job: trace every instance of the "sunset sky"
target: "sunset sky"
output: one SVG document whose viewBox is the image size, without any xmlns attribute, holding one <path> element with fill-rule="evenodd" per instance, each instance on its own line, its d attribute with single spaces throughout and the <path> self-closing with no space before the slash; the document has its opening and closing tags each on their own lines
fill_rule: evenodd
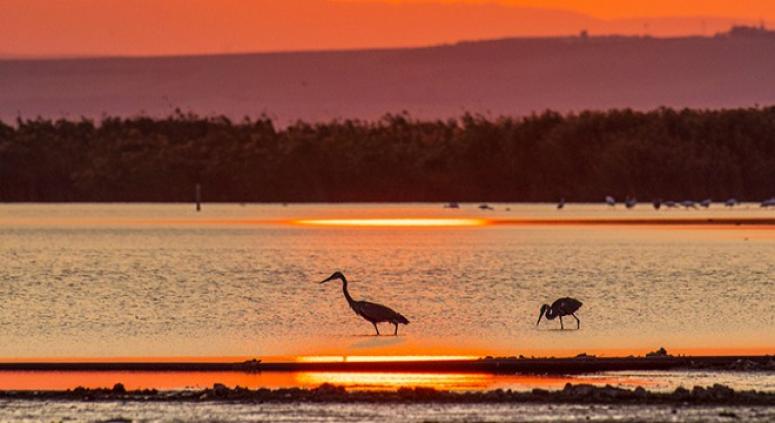
<svg viewBox="0 0 775 423">
<path fill-rule="evenodd" d="M 737 23 L 775 22 L 775 2 L 768 0 L 512 0 L 491 1 L 469 0 L 89 0 L 0 0 L 0 57 L 19 57 L 189 54 L 416 46 L 476 39 L 516 36 L 542 36 L 575 34 L 585 28 L 593 34 L 649 34 L 659 36 L 698 34 L 711 35 Z"/>
</svg>

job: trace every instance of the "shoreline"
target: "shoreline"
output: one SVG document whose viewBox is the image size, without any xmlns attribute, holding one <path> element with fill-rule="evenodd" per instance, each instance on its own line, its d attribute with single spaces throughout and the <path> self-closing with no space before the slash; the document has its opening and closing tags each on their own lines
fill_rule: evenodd
<svg viewBox="0 0 775 423">
<path fill-rule="evenodd" d="M 312 389 L 290 388 L 273 389 L 261 388 L 253 390 L 240 387 L 230 388 L 218 383 L 207 389 L 182 391 L 161 391 L 154 389 L 127 391 L 120 383 L 111 388 L 88 389 L 81 387 L 65 391 L 0 391 L 0 400 L 17 401 L 56 401 L 109 402 L 113 401 L 147 403 L 153 402 L 180 403 L 213 402 L 244 403 L 403 403 L 494 404 L 601 404 L 624 405 L 700 405 L 760 406 L 769 407 L 775 406 L 775 393 L 755 391 L 738 391 L 723 385 L 716 384 L 710 387 L 695 386 L 691 390 L 681 387 L 668 393 L 653 392 L 640 387 L 633 389 L 620 388 L 609 385 L 598 387 L 587 384 L 566 384 L 562 390 L 535 389 L 525 392 L 500 389 L 482 392 L 458 392 L 438 390 L 433 388 L 403 387 L 393 391 L 348 391 L 343 387 L 326 383 Z"/>
<path fill-rule="evenodd" d="M 332 362 L 273 362 L 265 363 L 255 359 L 242 362 L 224 363 L 190 362 L 10 362 L 0 363 L 0 373 L 16 371 L 39 372 L 101 372 L 112 371 L 175 372 L 325 372 L 367 372 L 478 373 L 501 374 L 578 374 L 615 371 L 684 370 L 775 371 L 775 355 L 697 356 L 673 356 L 667 355 L 640 357 L 600 357 L 581 355 L 573 358 L 488 357 L 472 360 L 438 360 L 359 362 L 336 361 Z"/>
</svg>

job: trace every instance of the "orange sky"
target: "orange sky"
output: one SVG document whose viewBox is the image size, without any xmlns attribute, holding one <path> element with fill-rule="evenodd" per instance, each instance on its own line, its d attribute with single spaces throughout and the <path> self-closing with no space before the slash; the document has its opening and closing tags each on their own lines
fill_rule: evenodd
<svg viewBox="0 0 775 423">
<path fill-rule="evenodd" d="M 775 22 L 775 0 L 509 0 L 493 1 L 471 0 L 160 0 L 0 0 L 0 56 L 143 55 L 185 54 L 413 46 L 453 42 L 460 40 L 516 36 L 538 36 L 575 34 L 586 28 L 593 34 L 607 33 L 669 35 L 712 33 L 725 29 L 735 23 L 753 23 L 762 19 Z"/>
<path fill-rule="evenodd" d="M 767 0 L 598 0 L 495 0 L 496 3 L 527 7 L 570 10 L 605 19 L 612 19 L 651 16 L 711 16 L 758 19 L 773 19 L 775 15 L 775 2 Z M 446 2 L 493 3 L 486 0 L 440 0 Z M 399 3 L 412 3 L 416 0 L 395 0 Z"/>
</svg>

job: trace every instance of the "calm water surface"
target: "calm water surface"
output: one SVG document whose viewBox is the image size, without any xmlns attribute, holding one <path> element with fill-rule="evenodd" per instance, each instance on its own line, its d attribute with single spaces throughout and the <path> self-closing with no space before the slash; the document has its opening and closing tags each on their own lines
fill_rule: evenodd
<svg viewBox="0 0 775 423">
<path fill-rule="evenodd" d="M 198 215 L 190 205 L 0 205 L 0 357 L 18 359 L 45 358 L 253 357 L 315 355 L 424 355 L 428 354 L 571 355 L 583 352 L 611 355 L 648 352 L 662 346 L 673 352 L 775 352 L 775 230 L 771 227 L 680 226 L 492 225 L 465 227 L 321 227 L 292 224 L 291 220 L 330 218 L 556 218 L 775 217 L 775 212 L 748 205 L 730 211 L 716 204 L 709 210 L 654 211 L 644 205 L 630 211 L 597 205 L 570 205 L 560 212 L 551 205 L 495 205 L 495 212 L 481 211 L 471 204 L 460 210 L 444 210 L 438 205 L 206 205 Z M 398 337 L 372 337 L 372 327 L 350 311 L 337 284 L 316 284 L 338 269 L 349 277 L 352 296 L 392 306 L 411 320 Z M 559 331 L 559 321 L 535 325 L 540 305 L 565 295 L 582 299 L 580 331 Z"/>
</svg>

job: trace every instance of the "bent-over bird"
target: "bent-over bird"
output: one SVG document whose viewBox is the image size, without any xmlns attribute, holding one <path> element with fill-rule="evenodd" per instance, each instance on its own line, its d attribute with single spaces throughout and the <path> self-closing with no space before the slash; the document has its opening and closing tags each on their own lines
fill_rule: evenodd
<svg viewBox="0 0 775 423">
<path fill-rule="evenodd" d="M 541 307 L 537 325 L 540 323 L 542 317 L 545 316 L 548 320 L 552 320 L 559 316 L 561 325 L 561 329 L 564 329 L 562 318 L 564 316 L 571 315 L 577 320 L 577 329 L 580 329 L 580 320 L 574 313 L 583 305 L 580 301 L 576 299 L 568 297 L 564 297 L 557 300 L 550 306 L 544 303 Z"/>
<path fill-rule="evenodd" d="M 409 324 L 409 320 L 399 313 L 386 306 L 366 301 L 357 301 L 352 298 L 348 291 L 348 282 L 344 275 L 340 272 L 336 272 L 327 278 L 319 283 L 322 284 L 335 279 L 341 280 L 343 285 L 343 293 L 349 305 L 357 315 L 372 323 L 378 335 L 381 335 L 376 323 L 387 322 L 391 323 L 395 326 L 394 335 L 397 335 L 398 328 L 398 324 Z"/>
</svg>

